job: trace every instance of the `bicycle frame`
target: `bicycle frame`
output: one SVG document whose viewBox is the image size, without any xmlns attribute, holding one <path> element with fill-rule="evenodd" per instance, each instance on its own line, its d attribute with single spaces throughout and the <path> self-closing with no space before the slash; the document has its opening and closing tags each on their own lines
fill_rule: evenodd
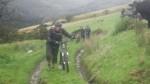
<svg viewBox="0 0 150 84">
<path fill-rule="evenodd" d="M 60 64 L 62 65 L 62 69 L 67 71 L 68 72 L 69 72 L 69 68 L 68 57 L 69 55 L 67 47 L 67 42 L 61 42 L 60 45 Z"/>
</svg>

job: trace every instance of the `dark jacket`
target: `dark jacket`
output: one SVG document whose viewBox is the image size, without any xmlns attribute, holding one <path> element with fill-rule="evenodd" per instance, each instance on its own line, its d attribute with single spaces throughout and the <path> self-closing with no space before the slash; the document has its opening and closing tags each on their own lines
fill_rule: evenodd
<svg viewBox="0 0 150 84">
<path fill-rule="evenodd" d="M 61 42 L 63 37 L 63 35 L 69 38 L 73 37 L 66 31 L 62 28 L 61 28 L 58 30 L 54 29 L 56 28 L 51 28 L 48 33 L 48 42 L 52 42 L 53 43 L 57 42 Z"/>
</svg>

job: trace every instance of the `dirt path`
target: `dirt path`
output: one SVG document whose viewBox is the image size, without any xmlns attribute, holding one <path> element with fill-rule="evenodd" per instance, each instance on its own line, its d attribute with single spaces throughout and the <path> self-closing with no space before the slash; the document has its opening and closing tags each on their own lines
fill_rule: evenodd
<svg viewBox="0 0 150 84">
<path fill-rule="evenodd" d="M 79 71 L 81 77 L 84 78 L 83 74 L 81 70 L 81 63 L 80 58 L 82 55 L 84 51 L 83 49 L 79 49 L 77 52 L 76 59 L 77 70 Z"/>
<path fill-rule="evenodd" d="M 93 84 L 89 82 L 86 76 L 86 73 L 84 68 L 81 63 L 81 59 L 80 61 L 82 55 L 83 55 L 85 51 L 83 50 L 85 49 L 80 49 L 77 51 L 76 58 L 76 63 L 78 71 L 79 72 L 81 77 L 86 81 L 87 81 L 87 84 Z"/>
<path fill-rule="evenodd" d="M 40 84 L 41 79 L 40 78 L 41 71 L 43 67 L 44 63 L 45 65 L 45 60 L 42 60 L 36 67 L 33 71 L 33 72 L 30 79 L 30 84 Z M 84 69 L 82 67 L 80 59 L 84 52 L 84 50 L 83 49 L 79 49 L 78 51 L 77 49 L 76 56 L 76 61 L 77 69 L 80 74 L 81 77 L 85 80 L 87 80 L 85 74 Z M 87 84 L 91 84 L 89 83 L 87 82 Z"/>
<path fill-rule="evenodd" d="M 42 60 L 33 71 L 32 75 L 30 79 L 30 84 L 40 84 L 40 75 L 42 68 L 43 63 L 44 65 L 45 60 Z"/>
</svg>

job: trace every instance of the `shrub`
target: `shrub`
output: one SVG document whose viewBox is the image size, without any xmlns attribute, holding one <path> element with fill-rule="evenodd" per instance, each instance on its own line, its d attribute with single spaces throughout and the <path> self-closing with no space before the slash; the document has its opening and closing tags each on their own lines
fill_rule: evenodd
<svg viewBox="0 0 150 84">
<path fill-rule="evenodd" d="M 1 65 L 7 64 L 13 61 L 13 59 L 9 56 L 6 54 L 0 54 L 0 59 Z"/>
<path fill-rule="evenodd" d="M 39 33 L 38 31 L 39 35 L 39 39 L 43 40 L 47 39 L 47 33 L 48 33 L 47 29 L 47 25 L 41 25 L 36 29 L 38 29 Z"/>
<path fill-rule="evenodd" d="M 19 40 L 20 41 L 25 40 L 29 40 L 38 39 L 45 40 L 47 37 L 47 25 L 42 25 L 44 24 L 41 25 L 36 28 L 31 32 L 24 33 L 26 32 L 17 34 L 17 37 L 16 35 L 18 41 Z"/>
<path fill-rule="evenodd" d="M 116 27 L 116 28 L 113 33 L 113 35 L 115 35 L 119 33 L 127 30 L 134 29 L 135 28 L 135 24 L 136 20 L 129 18 L 122 18 L 122 19 L 118 24 Z"/>
<path fill-rule="evenodd" d="M 149 35 L 149 29 L 147 27 L 146 23 L 142 21 L 138 20 L 134 23 L 132 24 L 135 25 L 134 27 L 137 38 L 137 42 L 139 47 L 145 47 L 148 45 L 146 44 L 150 42 L 149 38 L 150 40 Z"/>
<path fill-rule="evenodd" d="M 11 27 L 7 26 L 0 25 L 0 43 L 8 42 L 12 42 L 11 41 L 16 39 L 15 36 L 16 38 L 16 34 L 15 31 L 16 33 L 16 28 Z"/>
</svg>

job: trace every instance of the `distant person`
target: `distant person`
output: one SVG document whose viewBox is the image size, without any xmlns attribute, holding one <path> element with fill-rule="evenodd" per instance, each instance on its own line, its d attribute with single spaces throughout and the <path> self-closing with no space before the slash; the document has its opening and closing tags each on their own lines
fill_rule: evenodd
<svg viewBox="0 0 150 84">
<path fill-rule="evenodd" d="M 87 39 L 89 39 L 91 34 L 91 28 L 87 25 L 85 29 L 85 35 Z"/>
<path fill-rule="evenodd" d="M 125 10 L 125 8 L 121 10 L 121 17 L 125 17 L 126 8 Z"/>
<path fill-rule="evenodd" d="M 80 29 L 81 39 L 83 39 L 84 41 L 85 37 L 85 30 L 83 26 L 81 26 Z"/>
<path fill-rule="evenodd" d="M 81 29 L 78 29 L 74 31 L 71 33 L 75 36 L 73 37 L 76 38 L 76 42 L 78 43 L 81 39 Z"/>
<path fill-rule="evenodd" d="M 47 44 L 46 48 L 47 46 L 47 53 L 46 51 L 47 55 L 48 67 L 51 68 L 49 67 L 54 67 L 55 64 L 57 64 L 57 57 L 59 49 L 60 44 L 59 44 L 62 40 L 63 36 L 65 36 L 71 38 L 72 38 L 72 34 L 71 36 L 66 30 L 62 28 L 62 24 L 60 22 L 56 22 L 54 26 L 48 31 L 48 37 L 46 45 Z"/>
</svg>

